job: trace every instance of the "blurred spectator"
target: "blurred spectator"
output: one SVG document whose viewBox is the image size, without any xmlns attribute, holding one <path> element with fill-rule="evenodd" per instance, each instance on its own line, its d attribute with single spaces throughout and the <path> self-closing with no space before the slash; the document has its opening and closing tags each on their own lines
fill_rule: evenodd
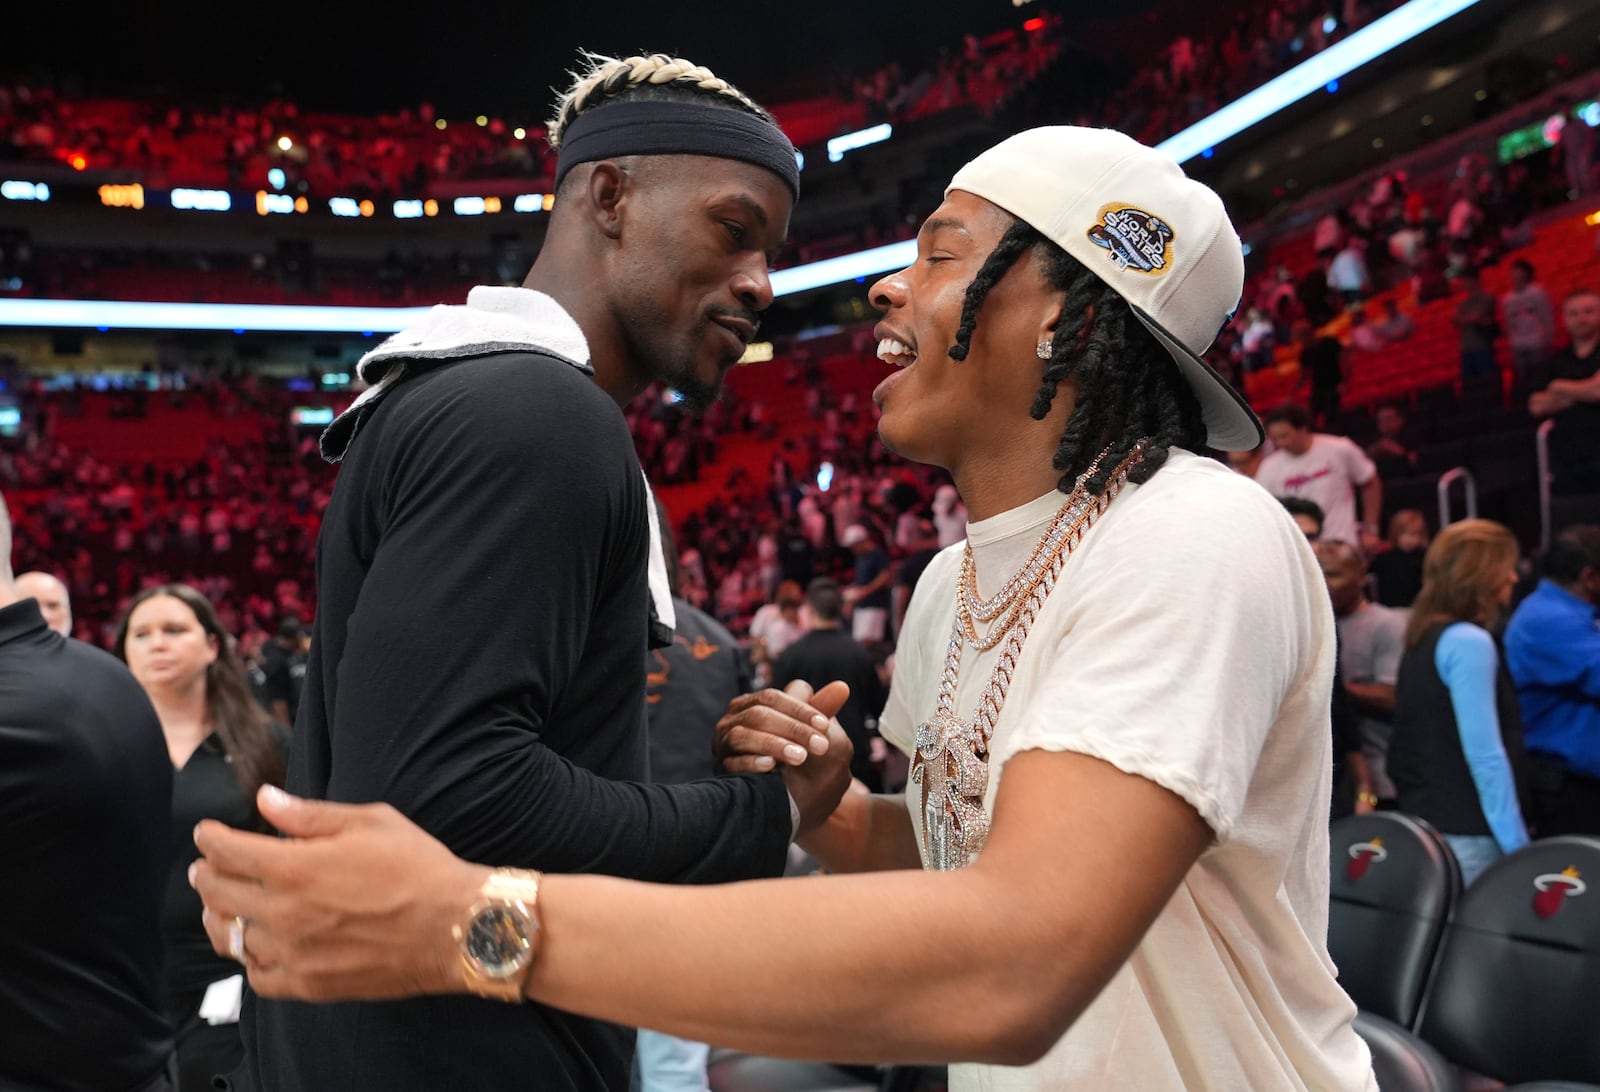
<svg viewBox="0 0 1600 1092">
<path fill-rule="evenodd" d="M 1348 438 L 1312 431 L 1310 416 L 1304 408 L 1290 403 L 1270 411 L 1264 419 L 1267 434 L 1276 449 L 1264 459 L 1255 479 L 1276 497 L 1302 497 L 1316 502 L 1326 514 L 1323 535 L 1370 549 L 1377 546 L 1376 523 L 1382 508 L 1382 483 L 1371 460 Z M 1357 523 L 1354 494 L 1360 490 L 1362 521 Z"/>
<path fill-rule="evenodd" d="M 1385 342 L 1392 344 L 1407 340 L 1415 331 L 1415 325 L 1412 319 L 1399 311 L 1398 303 L 1392 296 L 1383 300 L 1384 317 L 1376 324 L 1375 329 Z"/>
<path fill-rule="evenodd" d="M 1311 408 L 1317 426 L 1326 426 L 1336 418 L 1339 410 L 1340 390 L 1343 378 L 1343 348 L 1337 339 L 1318 332 L 1307 323 L 1301 323 L 1297 331 L 1300 348 L 1299 363 L 1302 378 L 1309 379 L 1311 390 Z"/>
<path fill-rule="evenodd" d="M 1396 787 L 1399 809 L 1428 821 L 1445 836 L 1461 867 L 1463 883 L 1469 885 L 1495 860 L 1528 844 L 1522 802 L 1526 774 L 1521 717 L 1512 683 L 1500 659 L 1493 634 L 1499 627 L 1517 581 L 1518 546 L 1510 530 L 1491 521 L 1468 518 L 1443 529 L 1427 551 L 1423 587 L 1413 607 L 1396 688 L 1395 726 L 1388 757 L 1388 773 Z"/>
<path fill-rule="evenodd" d="M 856 641 L 869 646 L 883 642 L 887 636 L 887 624 L 891 598 L 890 588 L 894 575 L 889 556 L 875 541 L 871 532 L 858 523 L 847 527 L 840 540 L 841 546 L 853 552 L 856 558 L 851 586 L 843 590 L 844 602 L 852 608 L 852 634 Z"/>
<path fill-rule="evenodd" d="M 1408 476 L 1415 471 L 1417 456 L 1406 434 L 1406 423 L 1403 413 L 1397 406 L 1385 405 L 1379 407 L 1376 414 L 1377 437 L 1366 449 L 1366 453 L 1376 466 L 1381 478 L 1388 479 Z"/>
<path fill-rule="evenodd" d="M 779 586 L 774 601 L 761 606 L 751 618 L 748 631 L 751 642 L 751 657 L 754 664 L 761 668 L 764 675 L 770 674 L 769 667 L 789 646 L 808 630 L 801 613 L 803 595 L 799 584 L 785 579 Z"/>
<path fill-rule="evenodd" d="M 940 550 L 939 536 L 931 520 L 919 519 L 906 556 L 902 558 L 896 569 L 892 601 L 894 632 L 897 637 L 901 633 L 906 611 L 915 588 L 925 570 Z"/>
<path fill-rule="evenodd" d="M 877 718 L 881 715 L 886 695 L 872 657 L 859 641 L 843 631 L 840 619 L 844 598 L 837 581 L 820 576 L 806 589 L 812 629 L 792 645 L 777 660 L 772 685 L 780 689 L 799 679 L 818 689 L 832 681 L 843 680 L 849 685 L 851 695 L 836 717 L 854 746 L 850 772 L 875 793 L 883 788 L 874 756 L 881 760 L 882 745 L 876 733 Z"/>
<path fill-rule="evenodd" d="M 14 588 L 18 597 L 35 599 L 48 627 L 61 635 L 70 637 L 72 632 L 72 617 L 69 592 L 65 584 L 52 574 L 41 571 L 29 571 L 16 577 Z"/>
<path fill-rule="evenodd" d="M 1511 288 L 1501 296 L 1502 323 L 1511 348 L 1519 384 L 1525 389 L 1539 389 L 1545 385 L 1544 366 L 1555 340 L 1555 314 L 1549 295 L 1537 281 L 1534 267 L 1525 260 L 1517 260 L 1511 267 Z"/>
<path fill-rule="evenodd" d="M 1388 344 L 1375 326 L 1368 324 L 1364 307 L 1358 305 L 1349 310 L 1350 324 L 1347 344 L 1352 350 L 1369 354 L 1382 351 Z"/>
<path fill-rule="evenodd" d="M 678 784 L 715 776 L 711 745 L 716 724 L 731 701 L 753 689 L 748 665 L 733 636 L 721 624 L 682 598 L 682 584 L 675 541 L 666 510 L 656 501 L 669 587 L 676 617 L 673 642 L 665 648 L 650 650 L 646 669 L 649 778 L 653 783 Z M 632 1087 L 644 1092 L 682 1092 L 707 1088 L 708 1045 L 646 1029 L 639 1029 L 634 1054 Z"/>
<path fill-rule="evenodd" d="M 1453 321 L 1459 332 L 1462 382 L 1466 383 L 1498 377 L 1498 370 L 1493 346 L 1498 333 L 1495 299 L 1482 288 L 1480 277 L 1476 270 L 1468 269 L 1460 275 L 1459 282 L 1466 295 L 1454 312 Z"/>
<path fill-rule="evenodd" d="M 201 922 L 201 901 L 186 879 L 189 867 L 198 857 L 191 834 L 201 819 L 212 818 L 243 829 L 263 828 L 254 803 L 256 790 L 263 784 L 282 786 L 288 746 L 288 736 L 275 728 L 255 701 L 233 647 L 209 600 L 186 585 L 170 584 L 150 588 L 135 597 L 119 629 L 113 651 L 123 659 L 153 705 L 165 738 L 173 769 L 173 844 L 163 913 L 167 1013 L 175 1031 L 179 1092 L 210 1092 L 214 1076 L 231 1072 L 244 1057 L 237 1022 L 243 967 L 215 953 Z M 234 999 L 217 1023 L 200 1014 L 207 995 L 224 994 Z"/>
<path fill-rule="evenodd" d="M 281 620 L 274 638 L 261 649 L 262 687 L 268 710 L 280 725 L 291 726 L 295 723 L 309 657 L 310 635 L 299 617 L 289 614 Z"/>
<path fill-rule="evenodd" d="M 1557 526 L 1572 522 L 1600 522 L 1600 446 L 1595 439 L 1600 433 L 1600 293 L 1585 288 L 1571 293 L 1563 304 L 1563 318 L 1571 343 L 1552 357 L 1550 364 L 1551 383 L 1530 397 L 1529 410 L 1534 416 L 1551 418 L 1555 423 L 1549 442 L 1554 521 Z"/>
<path fill-rule="evenodd" d="M 937 531 L 938 545 L 942 548 L 953 545 L 964 540 L 966 535 L 967 512 L 954 485 L 944 483 L 935 490 L 932 503 L 933 519 Z"/>
<path fill-rule="evenodd" d="M 1346 306 L 1362 302 L 1370 291 L 1372 282 L 1365 256 L 1365 241 L 1358 235 L 1351 234 L 1329 265 L 1327 279 L 1329 289 L 1338 295 Z"/>
<path fill-rule="evenodd" d="M 1392 802 L 1396 794 L 1386 772 L 1386 758 L 1394 725 L 1395 689 L 1407 621 L 1407 612 L 1372 603 L 1366 596 L 1368 564 L 1359 551 L 1348 543 L 1325 539 L 1314 546 L 1333 602 L 1339 638 L 1339 662 L 1345 687 L 1359 714 L 1359 737 L 1371 788 L 1378 800 Z"/>
<path fill-rule="evenodd" d="M 1566 197 L 1570 200 L 1578 200 L 1590 191 L 1592 187 L 1595 141 L 1593 130 L 1581 119 L 1573 114 L 1571 97 L 1563 96 L 1556 100 L 1557 111 L 1563 122 L 1557 146 L 1557 155 L 1566 179 Z"/>
<path fill-rule="evenodd" d="M 1405 509 L 1394 513 L 1389 525 L 1388 548 L 1376 556 L 1370 567 L 1376 582 L 1376 595 L 1378 603 L 1390 607 L 1410 607 L 1421 589 L 1424 556 L 1431 539 L 1426 517 L 1418 509 Z"/>
<path fill-rule="evenodd" d="M 1280 502 L 1309 542 L 1315 544 L 1322 538 L 1325 520 L 1325 512 L 1316 502 L 1299 497 L 1289 496 L 1279 498 Z"/>
<path fill-rule="evenodd" d="M 1272 362 L 1275 345 L 1275 328 L 1265 311 L 1253 307 L 1248 314 L 1248 321 L 1241 338 L 1241 344 L 1244 356 L 1244 367 L 1247 374 L 1261 370 L 1269 366 Z"/>
<path fill-rule="evenodd" d="M 0 1087 L 23 1090 L 172 1092 L 168 1076 L 173 1034 L 162 1010 L 160 908 L 171 848 L 171 769 L 167 762 L 155 713 L 125 668 L 101 651 L 64 638 L 47 627 L 36 602 L 17 593 L 10 575 L 11 535 L 5 505 L 0 504 L 0 852 L 11 895 L 0 901 Z"/>
<path fill-rule="evenodd" d="M 1520 603 L 1504 634 L 1507 665 L 1517 688 L 1531 767 L 1531 803 L 1536 832 L 1541 837 L 1565 834 L 1600 835 L 1600 630 L 1596 624 L 1600 605 L 1600 525 L 1576 525 L 1558 533 L 1544 559 L 1545 575 L 1537 589 Z"/>
<path fill-rule="evenodd" d="M 1254 479 L 1259 469 L 1260 464 L 1269 446 L 1264 443 L 1248 451 L 1231 451 L 1226 453 L 1226 459 L 1231 469 L 1246 477 Z"/>
</svg>

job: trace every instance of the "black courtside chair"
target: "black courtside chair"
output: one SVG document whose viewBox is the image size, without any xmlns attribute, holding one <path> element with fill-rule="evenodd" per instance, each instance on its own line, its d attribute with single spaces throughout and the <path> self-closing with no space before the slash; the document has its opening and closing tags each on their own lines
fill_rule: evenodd
<svg viewBox="0 0 1600 1092">
<path fill-rule="evenodd" d="M 1436 1049 L 1402 1026 L 1375 1014 L 1360 1011 L 1353 1026 L 1371 1050 L 1374 1071 L 1380 1092 L 1462 1092 L 1463 1086 L 1455 1069 Z"/>
<path fill-rule="evenodd" d="M 1454 1062 L 1473 1071 L 1506 1082 L 1562 1081 L 1600 1083 L 1600 838 L 1567 836 L 1540 840 L 1490 866 L 1462 897 L 1447 929 L 1417 1025 L 1418 1034 Z"/>
<path fill-rule="evenodd" d="M 1345 817 L 1331 825 L 1328 952 L 1338 970 L 1340 983 L 1360 1009 L 1407 1028 L 1413 1028 L 1447 920 L 1461 893 L 1460 869 L 1443 838 L 1425 821 L 1398 812 L 1377 812 L 1366 815 Z"/>
</svg>

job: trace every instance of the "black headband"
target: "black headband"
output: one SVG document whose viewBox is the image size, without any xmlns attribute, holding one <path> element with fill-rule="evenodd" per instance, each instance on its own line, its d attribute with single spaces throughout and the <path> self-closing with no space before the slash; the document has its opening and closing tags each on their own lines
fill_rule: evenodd
<svg viewBox="0 0 1600 1092">
<path fill-rule="evenodd" d="M 793 145 L 774 123 L 742 110 L 689 102 L 644 99 L 611 104 L 577 115 L 562 135 L 555 181 L 557 191 L 567 173 L 578 164 L 631 155 L 689 154 L 737 160 L 765 168 L 780 176 L 797 200 L 799 195 L 799 170 Z"/>
</svg>

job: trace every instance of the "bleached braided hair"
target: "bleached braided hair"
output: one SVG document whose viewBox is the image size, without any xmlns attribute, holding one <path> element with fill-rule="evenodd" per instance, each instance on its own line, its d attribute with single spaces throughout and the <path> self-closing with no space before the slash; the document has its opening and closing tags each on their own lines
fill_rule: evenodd
<svg viewBox="0 0 1600 1092">
<path fill-rule="evenodd" d="M 705 67 L 684 59 L 660 53 L 621 59 L 585 52 L 584 57 L 589 66 L 585 72 L 573 73 L 574 84 L 558 99 L 555 116 L 547 124 L 549 146 L 557 150 L 566 127 L 583 111 L 622 99 L 697 96 L 732 107 L 776 123 L 770 114 L 737 88 Z"/>
</svg>

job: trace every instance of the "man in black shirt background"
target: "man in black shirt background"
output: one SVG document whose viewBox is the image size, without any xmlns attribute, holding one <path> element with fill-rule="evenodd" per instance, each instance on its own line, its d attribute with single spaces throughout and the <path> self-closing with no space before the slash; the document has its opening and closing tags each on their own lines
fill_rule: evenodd
<svg viewBox="0 0 1600 1092">
<path fill-rule="evenodd" d="M 783 687 L 798 679 L 818 688 L 836 679 L 848 683 L 851 693 L 836 717 L 854 746 L 850 773 L 874 792 L 882 791 L 881 777 L 872 757 L 877 734 L 875 728 L 887 695 L 873 659 L 866 649 L 840 626 L 843 596 L 836 580 L 821 576 L 810 583 L 806 593 L 812 616 L 812 630 L 800 638 L 780 655 L 774 670 L 773 686 Z"/>
<path fill-rule="evenodd" d="M 1553 527 L 1560 527 L 1579 522 L 1600 522 L 1600 292 L 1584 289 L 1571 293 L 1563 304 L 1563 318 L 1571 343 L 1552 357 L 1549 367 L 1553 379 L 1545 389 L 1530 396 L 1529 408 L 1534 417 L 1550 418 L 1556 423 L 1549 437 Z"/>
<path fill-rule="evenodd" d="M 12 581 L 10 519 L 0 500 L 0 874 L 7 878 L 7 896 L 0 899 L 0 1088 L 22 1092 L 168 1092 L 172 1033 L 162 1012 L 160 913 L 171 850 L 171 766 L 160 724 L 150 703 L 123 664 L 100 650 L 49 630 L 35 598 L 20 598 Z"/>
<path fill-rule="evenodd" d="M 276 635 L 263 646 L 261 656 L 261 695 L 274 719 L 283 726 L 293 726 L 296 717 L 308 662 L 310 639 L 299 617 L 288 615 L 281 620 Z"/>
</svg>

